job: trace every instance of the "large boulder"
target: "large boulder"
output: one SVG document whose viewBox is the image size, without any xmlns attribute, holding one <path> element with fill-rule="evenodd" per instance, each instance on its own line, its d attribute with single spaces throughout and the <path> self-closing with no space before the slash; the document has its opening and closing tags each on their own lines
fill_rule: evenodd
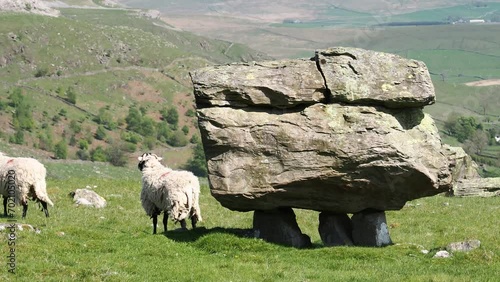
<svg viewBox="0 0 500 282">
<path fill-rule="evenodd" d="M 191 73 L 198 112 L 200 130 L 207 160 L 209 181 L 212 195 L 225 207 L 236 211 L 274 210 L 284 207 L 308 209 L 335 214 L 360 213 L 368 211 L 400 210 L 407 201 L 448 191 L 452 188 L 452 157 L 446 153 L 433 120 L 422 111 L 423 106 L 434 103 L 435 95 L 428 71 L 424 63 L 394 55 L 353 48 L 337 48 L 317 51 L 312 59 L 287 60 L 217 66 L 200 69 Z"/>
<path fill-rule="evenodd" d="M 315 60 L 287 60 L 247 64 L 235 64 L 204 68 L 191 73 L 198 110 L 200 128 L 208 163 L 208 171 L 212 194 L 225 206 L 234 210 L 272 209 L 284 206 L 340 213 L 355 213 L 370 208 L 380 210 L 397 210 L 403 207 L 406 201 L 451 190 L 451 178 L 448 158 L 445 154 L 434 121 L 422 112 L 422 106 L 433 103 L 435 98 L 433 86 L 424 63 L 394 55 L 353 48 L 332 48 L 316 52 Z"/>
</svg>

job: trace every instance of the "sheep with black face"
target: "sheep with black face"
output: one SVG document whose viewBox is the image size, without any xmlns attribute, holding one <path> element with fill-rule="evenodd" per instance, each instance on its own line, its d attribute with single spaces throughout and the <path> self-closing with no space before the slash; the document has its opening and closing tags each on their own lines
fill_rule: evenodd
<svg viewBox="0 0 500 282">
<path fill-rule="evenodd" d="M 139 162 L 138 167 L 142 174 L 142 179 L 141 202 L 146 214 L 152 218 L 153 222 L 153 234 L 156 234 L 157 222 L 157 218 L 160 213 L 164 211 L 163 223 L 165 233 L 167 230 L 168 217 L 171 216 L 175 223 L 180 222 L 183 229 L 186 229 L 186 218 L 191 218 L 192 228 L 196 227 L 197 222 L 202 220 L 199 204 L 200 185 L 197 177 L 189 171 L 175 170 L 162 165 L 160 162 L 162 158 L 152 153 L 145 153 L 138 158 Z"/>
</svg>

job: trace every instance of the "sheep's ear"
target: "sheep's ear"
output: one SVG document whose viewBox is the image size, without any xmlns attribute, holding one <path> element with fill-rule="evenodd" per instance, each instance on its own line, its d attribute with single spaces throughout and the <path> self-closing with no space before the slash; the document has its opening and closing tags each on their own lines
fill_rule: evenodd
<svg viewBox="0 0 500 282">
<path fill-rule="evenodd" d="M 157 158 L 160 162 L 163 158 L 161 157 L 157 157 Z"/>
<path fill-rule="evenodd" d="M 137 158 L 139 159 L 137 160 L 142 161 L 143 159 L 143 157 L 141 156 Z"/>
</svg>

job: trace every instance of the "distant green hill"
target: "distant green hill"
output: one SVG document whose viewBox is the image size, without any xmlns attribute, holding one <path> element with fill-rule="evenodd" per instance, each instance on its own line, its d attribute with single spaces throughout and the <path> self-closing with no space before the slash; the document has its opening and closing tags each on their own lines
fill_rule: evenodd
<svg viewBox="0 0 500 282">
<path fill-rule="evenodd" d="M 89 9 L 61 9 L 63 15 L 57 18 L 27 14 L 0 13 L 0 75 L 2 82 L 0 89 L 0 135 L 4 142 L 16 143 L 32 148 L 41 149 L 53 157 L 106 159 L 114 155 L 122 165 L 144 150 L 154 150 L 170 156 L 168 163 L 174 166 L 183 166 L 192 153 L 189 144 L 199 141 L 195 116 L 191 82 L 188 73 L 192 69 L 214 64 L 267 59 L 267 56 L 239 44 L 206 38 L 174 29 L 160 21 L 141 16 L 137 10 Z M 31 126 L 22 126 L 23 121 L 30 121 Z M 15 99 L 22 99 L 21 105 Z M 112 148 L 120 149 L 112 153 Z"/>
</svg>

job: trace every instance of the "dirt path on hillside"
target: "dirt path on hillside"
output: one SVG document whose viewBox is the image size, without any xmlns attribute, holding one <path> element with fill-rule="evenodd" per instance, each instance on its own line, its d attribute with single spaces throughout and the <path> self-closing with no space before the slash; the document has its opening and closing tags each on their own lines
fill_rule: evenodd
<svg viewBox="0 0 500 282">
<path fill-rule="evenodd" d="M 487 79 L 489 80 L 484 80 L 469 82 L 465 84 L 468 86 L 474 86 L 478 87 L 485 86 L 491 86 L 500 85 L 500 79 Z"/>
</svg>

